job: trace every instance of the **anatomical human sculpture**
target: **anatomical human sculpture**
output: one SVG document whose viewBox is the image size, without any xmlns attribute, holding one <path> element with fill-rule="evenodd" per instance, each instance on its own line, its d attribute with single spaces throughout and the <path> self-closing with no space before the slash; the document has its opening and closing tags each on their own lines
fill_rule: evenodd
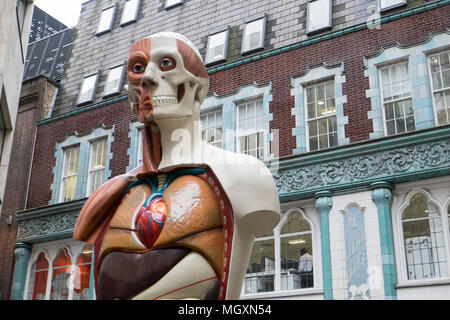
<svg viewBox="0 0 450 320">
<path fill-rule="evenodd" d="M 270 231 L 280 220 L 280 210 L 276 186 L 270 172 L 262 162 L 247 155 L 228 152 L 201 141 L 199 122 L 200 106 L 208 91 L 209 78 L 198 51 L 192 43 L 180 34 L 163 32 L 138 41 L 131 46 L 127 69 L 129 99 L 132 111 L 143 125 L 143 164 L 128 173 L 112 178 L 95 191 L 86 202 L 79 215 L 74 232 L 74 239 L 88 242 L 95 245 L 94 271 L 97 299 L 239 299 L 255 235 Z"/>
</svg>

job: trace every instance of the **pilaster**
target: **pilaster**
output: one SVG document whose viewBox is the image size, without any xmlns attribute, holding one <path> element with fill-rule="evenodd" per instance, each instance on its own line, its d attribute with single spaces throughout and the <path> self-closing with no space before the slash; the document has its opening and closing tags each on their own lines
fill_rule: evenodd
<svg viewBox="0 0 450 320">
<path fill-rule="evenodd" d="M 24 291 L 27 272 L 28 263 L 30 258 L 32 245 L 30 244 L 22 242 L 16 242 L 15 247 L 14 253 L 15 259 L 14 276 L 11 294 L 11 300 L 23 300 Z"/>
</svg>

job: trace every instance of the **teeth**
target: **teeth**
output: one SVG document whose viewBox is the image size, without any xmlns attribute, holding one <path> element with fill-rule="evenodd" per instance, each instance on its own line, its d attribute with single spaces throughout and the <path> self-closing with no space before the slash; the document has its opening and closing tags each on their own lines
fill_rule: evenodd
<svg viewBox="0 0 450 320">
<path fill-rule="evenodd" d="M 152 97 L 152 102 L 154 105 L 169 104 L 177 104 L 178 102 L 178 101 L 177 97 L 173 96 L 154 96 L 156 97 Z"/>
</svg>

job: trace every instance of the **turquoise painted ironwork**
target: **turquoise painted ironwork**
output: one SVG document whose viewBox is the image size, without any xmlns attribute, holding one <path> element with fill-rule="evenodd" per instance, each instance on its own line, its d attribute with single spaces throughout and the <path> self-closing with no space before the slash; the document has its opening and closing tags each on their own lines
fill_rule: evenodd
<svg viewBox="0 0 450 320">
<path fill-rule="evenodd" d="M 28 263 L 30 258 L 31 252 L 31 245 L 27 243 L 21 242 L 16 242 L 14 251 L 15 261 L 14 274 L 12 287 L 11 294 L 11 300 L 23 300 Z"/>
<path fill-rule="evenodd" d="M 327 191 L 323 191 L 315 194 L 316 201 L 315 204 L 319 212 L 320 216 L 320 229 L 322 254 L 322 266 L 323 282 L 324 300 L 333 300 L 332 283 L 332 272 L 331 257 L 330 242 L 329 219 L 329 213 L 331 209 L 332 205 L 332 193 Z"/>
<path fill-rule="evenodd" d="M 393 185 L 385 182 L 379 182 L 371 185 L 372 190 L 372 199 L 377 206 L 380 242 L 382 261 L 382 269 L 384 284 L 385 299 L 390 300 L 396 300 L 397 296 L 396 292 L 397 276 L 395 261 L 393 239 L 391 209 Z"/>
</svg>

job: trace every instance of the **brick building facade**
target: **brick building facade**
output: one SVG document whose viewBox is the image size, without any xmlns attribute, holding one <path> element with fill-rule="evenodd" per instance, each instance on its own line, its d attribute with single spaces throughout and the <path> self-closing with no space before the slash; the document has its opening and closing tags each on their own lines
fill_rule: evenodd
<svg viewBox="0 0 450 320">
<path fill-rule="evenodd" d="M 15 296 L 27 299 L 95 299 L 92 274 L 90 283 L 79 289 L 68 280 L 64 286 L 57 282 L 54 263 L 63 256 L 72 262 L 66 266 L 68 275 L 77 273 L 78 259 L 93 253 L 84 244 L 70 239 L 76 218 L 92 187 L 91 156 L 99 142 L 104 150 L 101 168 L 103 181 L 133 169 L 139 162 L 139 124 L 129 111 L 123 66 L 132 43 L 152 33 L 167 30 L 183 33 L 198 47 L 208 67 L 210 91 L 202 107 L 202 126 L 206 140 L 228 150 L 256 154 L 273 169 L 282 208 L 282 220 L 273 232 L 256 238 L 241 298 L 320 299 L 449 299 L 450 244 L 448 230 L 450 172 L 449 135 L 450 79 L 448 64 L 450 43 L 450 1 L 250 1 L 243 3 L 207 2 L 188 0 L 169 6 L 173 1 L 87 1 L 83 6 L 73 49 L 51 116 L 38 121 L 25 209 L 16 213 L 18 224 L 16 247 L 15 275 L 22 275 L 13 291 Z M 263 25 L 258 44 L 247 51 L 246 28 L 256 21 Z M 208 42 L 221 32 L 225 35 L 222 50 L 215 61 L 210 61 Z M 242 133 L 238 129 L 248 118 L 240 118 L 243 111 L 258 113 L 253 131 Z M 241 142 L 256 135 L 256 152 Z M 67 173 L 67 160 L 76 164 L 73 181 Z M 328 21 L 318 21 L 316 9 L 330 13 Z M 37 291 L 38 273 L 46 275 L 46 283 Z M 114 74 L 118 74 L 113 91 L 110 84 Z"/>
</svg>

